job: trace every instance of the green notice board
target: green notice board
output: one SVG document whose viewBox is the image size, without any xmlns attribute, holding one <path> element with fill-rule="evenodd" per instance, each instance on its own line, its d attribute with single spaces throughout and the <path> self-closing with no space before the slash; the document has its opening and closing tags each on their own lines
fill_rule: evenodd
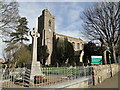
<svg viewBox="0 0 120 90">
<path fill-rule="evenodd" d="M 102 64 L 102 56 L 91 56 L 91 64 Z"/>
</svg>

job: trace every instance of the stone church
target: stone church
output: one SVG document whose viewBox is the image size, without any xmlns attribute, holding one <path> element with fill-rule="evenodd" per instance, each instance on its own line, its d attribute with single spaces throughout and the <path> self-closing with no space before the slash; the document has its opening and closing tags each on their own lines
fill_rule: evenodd
<svg viewBox="0 0 120 90">
<path fill-rule="evenodd" d="M 76 54 L 78 53 L 79 54 L 80 62 L 82 62 L 82 58 L 84 53 L 83 51 L 84 45 L 84 41 L 80 39 L 64 35 L 55 33 L 55 17 L 47 10 L 49 9 L 45 9 L 42 11 L 42 15 L 39 17 L 38 18 L 38 33 L 40 33 L 40 38 L 38 38 L 38 46 L 47 45 L 49 51 L 49 55 L 47 61 L 46 60 L 46 65 L 50 65 L 52 62 L 52 55 L 54 46 L 53 41 L 54 43 L 54 38 L 53 40 L 54 36 L 56 38 L 60 37 L 58 38 L 63 39 L 67 38 L 69 42 L 70 42 L 72 43 Z"/>
</svg>

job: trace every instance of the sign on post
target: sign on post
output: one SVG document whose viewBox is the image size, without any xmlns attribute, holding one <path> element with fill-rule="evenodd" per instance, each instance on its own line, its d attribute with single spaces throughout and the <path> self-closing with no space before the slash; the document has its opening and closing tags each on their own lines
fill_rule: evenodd
<svg viewBox="0 0 120 90">
<path fill-rule="evenodd" d="M 102 64 L 102 56 L 91 56 L 91 64 Z"/>
</svg>

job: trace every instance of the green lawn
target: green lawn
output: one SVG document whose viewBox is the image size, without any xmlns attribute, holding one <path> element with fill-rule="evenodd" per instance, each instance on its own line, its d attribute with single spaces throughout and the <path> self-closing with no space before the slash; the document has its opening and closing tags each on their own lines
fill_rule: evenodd
<svg viewBox="0 0 120 90">
<path fill-rule="evenodd" d="M 46 74 L 54 74 L 59 75 L 57 74 L 62 75 L 72 75 L 79 74 L 85 72 L 89 72 L 89 68 L 84 68 L 86 69 L 80 68 L 73 68 L 59 67 L 49 67 L 45 68 L 42 68 L 43 73 Z"/>
</svg>

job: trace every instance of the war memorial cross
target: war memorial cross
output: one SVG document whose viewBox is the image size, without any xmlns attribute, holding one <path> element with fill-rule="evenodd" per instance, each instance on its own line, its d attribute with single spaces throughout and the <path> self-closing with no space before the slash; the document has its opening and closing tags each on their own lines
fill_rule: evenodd
<svg viewBox="0 0 120 90">
<path fill-rule="evenodd" d="M 32 41 L 33 46 L 32 59 L 31 71 L 30 80 L 33 80 L 35 75 L 41 75 L 42 74 L 40 64 L 41 63 L 37 61 L 37 38 L 41 36 L 40 35 L 37 30 L 38 29 L 33 29 L 33 31 L 31 31 L 31 35 L 33 39 L 33 43 Z"/>
</svg>

